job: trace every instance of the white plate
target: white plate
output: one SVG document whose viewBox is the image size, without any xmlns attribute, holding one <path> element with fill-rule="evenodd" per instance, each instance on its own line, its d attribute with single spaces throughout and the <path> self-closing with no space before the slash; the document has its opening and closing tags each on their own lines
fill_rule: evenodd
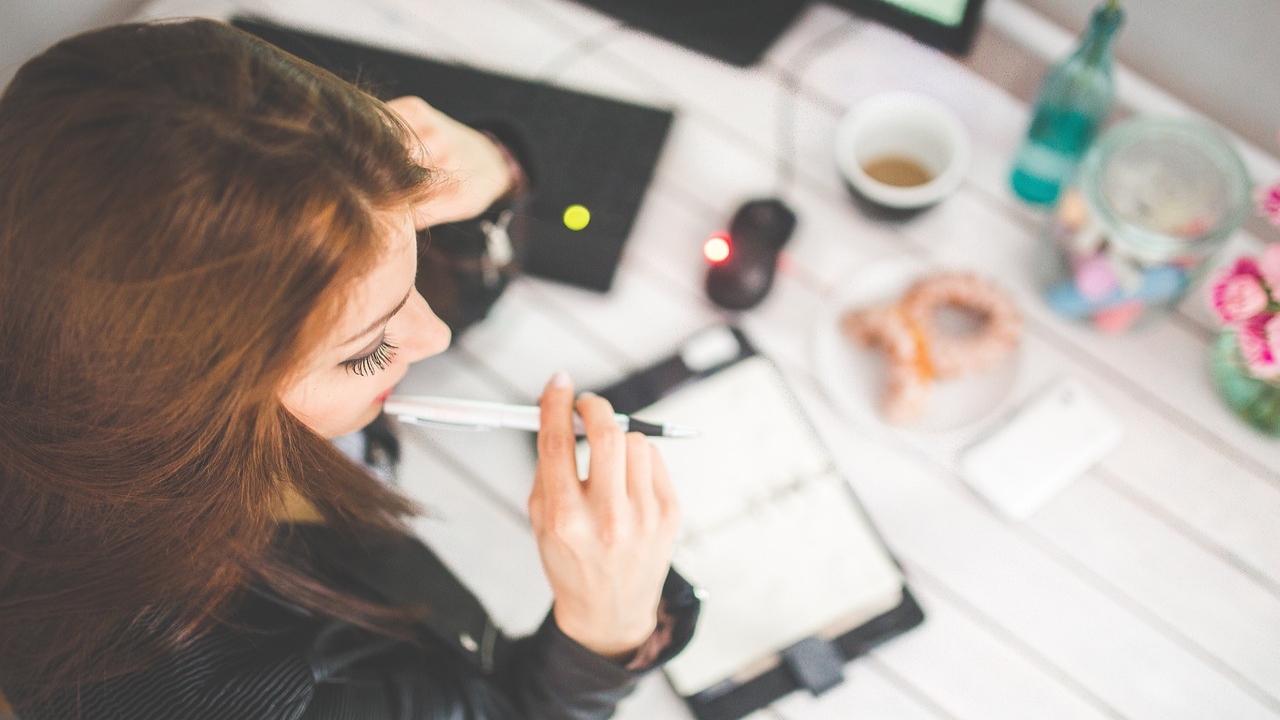
<svg viewBox="0 0 1280 720">
<path fill-rule="evenodd" d="M 840 317 L 849 310 L 896 302 L 916 279 L 928 273 L 942 269 L 910 255 L 896 255 L 874 261 L 843 283 L 815 324 L 812 348 L 815 373 L 833 404 L 851 419 L 857 421 L 870 420 L 903 430 L 930 434 L 949 433 L 971 427 L 993 414 L 1008 398 L 1014 386 L 1020 362 L 1020 353 L 1015 351 L 999 364 L 979 374 L 932 382 L 926 411 L 921 417 L 900 425 L 888 424 L 880 410 L 885 384 L 885 364 L 882 351 L 860 346 L 846 337 L 839 325 Z M 946 325 L 945 317 L 939 324 Z"/>
</svg>

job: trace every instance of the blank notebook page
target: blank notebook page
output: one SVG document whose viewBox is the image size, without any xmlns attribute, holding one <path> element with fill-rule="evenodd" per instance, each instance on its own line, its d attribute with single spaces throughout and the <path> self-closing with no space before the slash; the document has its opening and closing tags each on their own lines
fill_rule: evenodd
<svg viewBox="0 0 1280 720">
<path fill-rule="evenodd" d="M 833 637 L 896 607 L 902 601 L 903 577 L 876 535 L 772 362 L 755 355 L 670 395 L 634 415 L 644 419 L 681 424 L 701 431 L 696 439 L 658 440 L 681 501 L 683 526 L 673 565 L 704 593 L 701 617 L 691 645 L 665 666 L 668 676 L 680 695 L 693 695 L 726 680 L 742 681 L 776 664 L 778 652 L 809 636 Z"/>
</svg>

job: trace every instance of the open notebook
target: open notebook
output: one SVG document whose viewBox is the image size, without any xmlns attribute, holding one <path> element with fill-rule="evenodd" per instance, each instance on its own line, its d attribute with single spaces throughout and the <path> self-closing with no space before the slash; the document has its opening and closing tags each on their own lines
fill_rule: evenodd
<svg viewBox="0 0 1280 720">
<path fill-rule="evenodd" d="M 649 420 L 674 423 L 700 430 L 698 438 L 657 440 L 671 473 L 682 504 L 683 524 L 674 562 L 676 569 L 703 592 L 702 613 L 692 642 L 664 668 L 671 683 L 701 718 L 736 718 L 806 683 L 804 668 L 796 668 L 787 650 L 811 637 L 829 641 L 839 663 L 920 622 L 922 615 L 907 591 L 904 578 L 772 361 L 754 352 L 739 331 L 721 327 L 703 333 L 673 357 L 601 393 L 622 410 Z M 690 368 L 690 347 L 711 338 L 725 348 L 726 338 L 733 343 L 726 358 Z M 657 397 L 650 403 L 640 399 L 645 393 Z"/>
</svg>

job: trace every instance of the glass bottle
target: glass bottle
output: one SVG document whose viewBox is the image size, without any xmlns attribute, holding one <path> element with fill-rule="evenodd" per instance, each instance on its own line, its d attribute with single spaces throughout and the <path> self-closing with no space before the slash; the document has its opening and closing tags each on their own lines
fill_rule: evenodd
<svg viewBox="0 0 1280 720">
<path fill-rule="evenodd" d="M 1039 92 L 1027 135 L 1015 159 L 1010 181 L 1015 194 L 1030 203 L 1051 205 L 1057 198 L 1062 184 L 1067 181 L 1111 109 L 1114 95 L 1111 46 L 1122 24 L 1124 15 L 1118 0 L 1109 0 L 1094 11 L 1090 27 L 1076 50 L 1048 73 Z"/>
</svg>

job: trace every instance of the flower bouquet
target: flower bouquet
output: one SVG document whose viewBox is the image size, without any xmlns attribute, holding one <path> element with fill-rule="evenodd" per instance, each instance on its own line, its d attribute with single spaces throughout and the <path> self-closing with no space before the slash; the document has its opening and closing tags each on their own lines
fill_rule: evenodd
<svg viewBox="0 0 1280 720">
<path fill-rule="evenodd" d="M 1211 363 L 1214 380 L 1223 399 L 1234 412 L 1251 425 L 1270 435 L 1280 436 L 1280 244 L 1272 244 L 1259 257 L 1243 257 L 1217 276 L 1210 286 L 1210 302 L 1224 328 L 1214 345 Z M 1280 185 L 1275 189 L 1280 196 Z"/>
</svg>

